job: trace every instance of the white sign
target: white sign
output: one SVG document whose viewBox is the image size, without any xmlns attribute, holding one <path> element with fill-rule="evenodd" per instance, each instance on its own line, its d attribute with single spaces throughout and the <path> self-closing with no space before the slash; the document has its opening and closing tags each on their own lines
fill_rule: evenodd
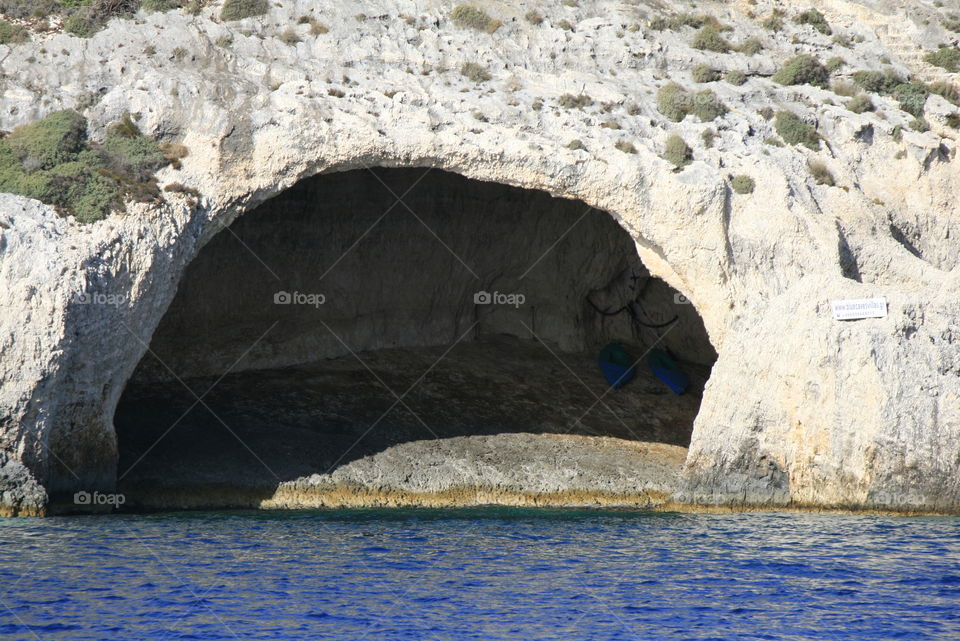
<svg viewBox="0 0 960 641">
<path fill-rule="evenodd" d="M 882 318 L 887 316 L 887 306 L 886 299 L 882 298 L 875 298 L 871 299 L 859 299 L 837 300 L 831 302 L 834 320 L 851 320 L 869 318 Z"/>
</svg>

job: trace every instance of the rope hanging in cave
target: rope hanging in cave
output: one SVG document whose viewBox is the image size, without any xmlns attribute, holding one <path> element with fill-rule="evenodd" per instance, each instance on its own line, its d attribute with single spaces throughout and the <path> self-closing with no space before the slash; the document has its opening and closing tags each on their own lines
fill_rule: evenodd
<svg viewBox="0 0 960 641">
<path fill-rule="evenodd" d="M 644 315 L 649 318 L 649 316 L 644 310 L 640 302 L 643 297 L 650 282 L 648 278 L 635 298 L 618 309 L 612 311 L 600 309 L 591 299 L 588 293 L 586 300 L 595 311 L 604 316 L 614 316 L 626 311 L 635 324 L 651 329 L 660 329 L 669 326 L 679 319 L 678 313 L 671 319 L 663 323 L 649 323 L 640 319 L 636 309 L 639 309 Z M 634 283 L 641 278 L 633 273 L 631 279 Z"/>
</svg>

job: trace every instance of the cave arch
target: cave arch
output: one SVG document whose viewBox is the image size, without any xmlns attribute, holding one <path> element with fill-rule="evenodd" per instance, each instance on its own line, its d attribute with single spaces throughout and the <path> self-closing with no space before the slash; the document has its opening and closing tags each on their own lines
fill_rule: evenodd
<svg viewBox="0 0 960 641">
<path fill-rule="evenodd" d="M 635 241 L 612 216 L 573 199 L 554 198 L 545 192 L 480 181 L 437 169 L 380 168 L 321 174 L 301 181 L 245 214 L 214 236 L 189 265 L 140 365 L 130 379 L 114 417 L 119 443 L 118 486 L 142 505 L 171 505 L 200 488 L 208 505 L 256 505 L 280 484 L 326 472 L 412 441 L 527 433 L 598 435 L 687 446 L 705 381 L 716 356 L 699 314 L 684 296 L 650 273 L 639 258 Z M 608 397 L 594 362 L 597 349 L 610 340 L 622 340 L 640 358 L 650 346 L 668 349 L 683 361 L 693 380 L 692 393 L 671 399 L 660 383 L 645 373 L 623 393 Z"/>
</svg>

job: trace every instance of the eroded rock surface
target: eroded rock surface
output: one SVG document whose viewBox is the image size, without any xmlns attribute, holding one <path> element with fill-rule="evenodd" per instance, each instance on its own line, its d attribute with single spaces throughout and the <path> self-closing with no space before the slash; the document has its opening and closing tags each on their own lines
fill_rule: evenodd
<svg viewBox="0 0 960 641">
<path fill-rule="evenodd" d="M 286 1 L 265 16 L 237 23 L 219 22 L 217 2 L 196 16 L 173 12 L 114 22 L 87 41 L 55 32 L 3 50 L 0 128 L 7 130 L 64 107 L 83 108 L 97 135 L 128 111 L 146 133 L 190 147 L 182 169 L 163 169 L 161 183 L 180 183 L 200 192 L 199 201 L 171 193 L 161 206 L 131 206 L 128 212 L 86 227 L 22 197 L 0 196 L 0 445 L 9 468 L 0 498 L 5 513 L 43 512 L 48 496 L 114 488 L 118 473 L 113 414 L 126 382 L 139 364 L 187 266 L 205 244 L 239 216 L 311 175 L 373 166 L 434 167 L 475 179 L 543 191 L 606 211 L 628 232 L 645 267 L 692 300 L 719 355 L 697 419 L 678 500 L 721 505 L 795 505 L 960 511 L 960 353 L 956 133 L 945 124 L 952 107 L 937 95 L 926 101 L 931 131 L 917 132 L 892 98 L 876 98 L 876 113 L 853 114 L 832 91 L 809 86 L 780 87 L 767 77 L 799 51 L 845 58 L 845 71 L 891 67 L 927 79 L 953 79 L 917 57 L 927 41 L 950 38 L 936 20 L 899 2 L 817 2 L 836 32 L 850 37 L 851 47 L 788 19 L 782 32 L 770 33 L 759 25 L 773 4 L 702 4 L 733 29 L 730 39 L 761 38 L 762 55 L 716 54 L 689 48 L 692 30 L 656 31 L 644 26 L 667 7 L 582 0 L 577 7 L 551 6 L 540 25 L 523 20 L 527 5 L 479 3 L 504 24 L 493 34 L 457 27 L 449 19 L 450 3 L 366 2 L 361 20 L 351 4 Z M 743 86 L 709 83 L 730 111 L 713 122 L 670 122 L 656 110 L 655 91 L 671 78 L 694 90 L 689 70 L 700 62 L 752 74 Z M 762 107 L 789 108 L 816 125 L 825 142 L 820 151 L 764 144 L 775 132 Z M 888 317 L 841 323 L 830 319 L 830 299 L 885 296 Z M 660 157 L 668 134 L 680 133 L 694 149 L 694 162 L 680 171 Z M 484 65 L 492 80 L 477 84 L 458 73 L 465 61 Z M 757 182 L 753 194 L 733 194 L 727 177 L 747 173 Z M 807 168 L 816 159 L 834 173 L 835 185 L 818 184 Z M 314 14 L 331 28 L 326 34 L 311 36 L 298 17 Z M 590 96 L 592 105 L 562 107 L 564 94 Z M 289 27 L 303 32 L 298 43 L 278 38 Z M 708 127 L 718 134 L 709 149 L 699 141 Z M 636 154 L 614 147 L 629 141 Z"/>
</svg>

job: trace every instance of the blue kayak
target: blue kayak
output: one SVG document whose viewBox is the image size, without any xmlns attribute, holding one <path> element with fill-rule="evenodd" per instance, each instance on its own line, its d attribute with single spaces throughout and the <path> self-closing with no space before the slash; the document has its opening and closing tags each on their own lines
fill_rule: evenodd
<svg viewBox="0 0 960 641">
<path fill-rule="evenodd" d="M 686 374 L 682 371 L 668 354 L 662 350 L 658 349 L 652 349 L 646 361 L 656 377 L 665 383 L 675 394 L 679 395 L 683 393 L 689 385 L 689 380 Z"/>
<path fill-rule="evenodd" d="M 610 343 L 601 350 L 598 360 L 600 370 L 609 385 L 615 389 L 619 389 L 635 377 L 635 370 L 632 359 L 619 343 Z"/>
</svg>

